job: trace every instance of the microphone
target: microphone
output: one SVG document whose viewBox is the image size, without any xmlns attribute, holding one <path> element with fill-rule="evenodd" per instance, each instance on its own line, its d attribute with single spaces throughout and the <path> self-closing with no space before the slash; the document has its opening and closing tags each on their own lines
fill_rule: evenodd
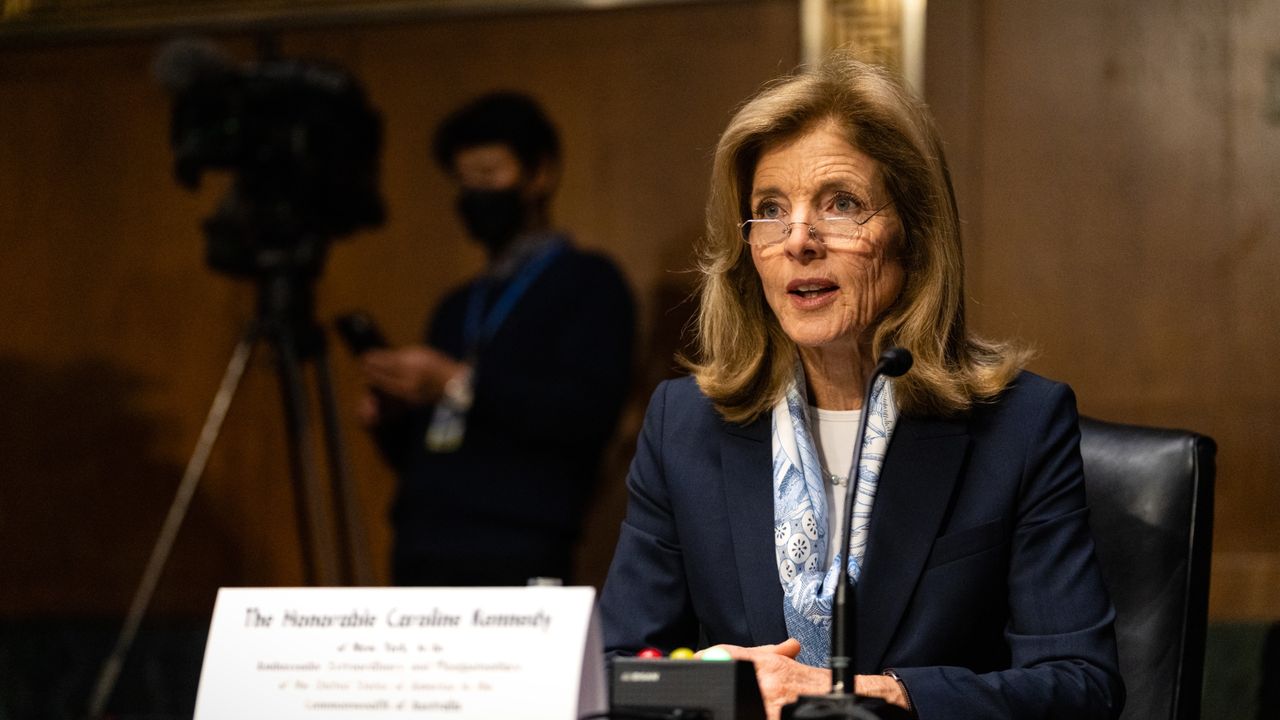
<svg viewBox="0 0 1280 720">
<path fill-rule="evenodd" d="M 900 377 L 910 370 L 913 364 L 913 357 L 909 350 L 899 347 L 893 347 L 883 352 L 880 357 L 876 368 L 873 372 L 873 376 L 878 373 L 887 377 Z"/>
<path fill-rule="evenodd" d="M 913 363 L 912 354 L 904 348 L 894 347 L 883 352 L 868 378 L 863 396 L 864 400 L 853 457 L 851 481 L 844 500 L 843 515 L 846 524 L 841 534 L 839 557 L 841 561 L 833 600 L 831 650 L 832 690 L 826 695 L 802 696 L 782 709 L 782 720 L 891 720 L 911 717 L 907 711 L 878 699 L 860 701 L 854 691 L 854 681 L 852 640 L 853 598 L 849 591 L 848 562 L 849 557 L 852 515 L 859 482 L 860 464 L 869 416 L 872 391 L 879 376 L 898 377 L 908 372 Z"/>
</svg>

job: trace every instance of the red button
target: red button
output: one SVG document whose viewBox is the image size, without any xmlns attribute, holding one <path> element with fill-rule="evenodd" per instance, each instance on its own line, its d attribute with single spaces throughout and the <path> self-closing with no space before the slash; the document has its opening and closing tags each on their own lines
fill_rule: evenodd
<svg viewBox="0 0 1280 720">
<path fill-rule="evenodd" d="M 663 657 L 663 653 L 659 650 L 651 646 L 640 651 L 637 655 L 638 658 L 653 659 Z"/>
</svg>

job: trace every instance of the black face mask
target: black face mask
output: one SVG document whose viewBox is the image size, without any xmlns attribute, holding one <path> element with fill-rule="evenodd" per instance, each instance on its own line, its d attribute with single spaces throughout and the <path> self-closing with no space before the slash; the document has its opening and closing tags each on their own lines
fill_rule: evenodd
<svg viewBox="0 0 1280 720">
<path fill-rule="evenodd" d="M 471 236 L 484 245 L 490 253 L 496 253 L 504 248 L 525 227 L 526 213 L 520 187 L 502 190 L 463 190 L 458 197 L 457 210 Z"/>
</svg>

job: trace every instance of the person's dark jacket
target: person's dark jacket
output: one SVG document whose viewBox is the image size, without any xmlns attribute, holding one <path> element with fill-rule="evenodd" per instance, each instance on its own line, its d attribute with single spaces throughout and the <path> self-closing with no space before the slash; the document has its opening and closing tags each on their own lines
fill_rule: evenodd
<svg viewBox="0 0 1280 720">
<path fill-rule="evenodd" d="M 475 563 L 501 559 L 518 565 L 522 555 L 566 554 L 581 526 L 583 509 L 597 480 L 602 451 L 610 440 L 630 385 L 635 312 L 631 295 L 619 270 L 602 256 L 569 247 L 560 252 L 524 292 L 491 341 L 481 347 L 474 361 L 474 399 L 461 448 L 449 453 L 428 452 L 423 441 L 434 407 L 417 408 L 401 421 L 381 428 L 378 436 L 385 455 L 401 474 L 392 513 L 397 557 L 423 555 L 439 562 Z M 476 281 L 448 294 L 429 323 L 425 342 L 459 360 L 469 360 L 463 338 L 466 309 Z M 485 305 L 490 305 L 506 286 L 500 283 L 489 292 Z M 513 577 L 525 573 L 512 567 Z"/>
<path fill-rule="evenodd" d="M 856 587 L 854 662 L 857 673 L 898 672 L 921 719 L 1104 718 L 1118 716 L 1124 701 L 1113 630 L 1114 611 L 1101 577 L 1088 524 L 1075 401 L 1070 388 L 1024 372 L 997 402 L 979 405 L 963 419 L 899 417 L 879 481 L 862 575 Z M 660 385 L 652 398 L 629 478 L 630 504 L 600 605 L 607 651 L 625 655 L 650 645 L 664 651 L 705 641 L 754 647 L 786 640 L 782 590 L 775 562 L 769 413 L 747 426 L 726 423 L 689 378 Z"/>
</svg>

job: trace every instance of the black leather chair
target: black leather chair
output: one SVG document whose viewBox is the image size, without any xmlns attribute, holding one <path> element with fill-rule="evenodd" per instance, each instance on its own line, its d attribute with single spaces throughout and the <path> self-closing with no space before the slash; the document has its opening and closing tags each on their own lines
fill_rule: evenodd
<svg viewBox="0 0 1280 720">
<path fill-rule="evenodd" d="M 1118 424 L 1081 418 L 1081 444 L 1092 527 L 1102 570 L 1117 611 L 1116 627 L 1120 666 L 1128 692 L 1122 720 L 1191 720 L 1200 718 L 1210 566 L 1216 445 L 1211 438 L 1189 432 Z"/>
</svg>

